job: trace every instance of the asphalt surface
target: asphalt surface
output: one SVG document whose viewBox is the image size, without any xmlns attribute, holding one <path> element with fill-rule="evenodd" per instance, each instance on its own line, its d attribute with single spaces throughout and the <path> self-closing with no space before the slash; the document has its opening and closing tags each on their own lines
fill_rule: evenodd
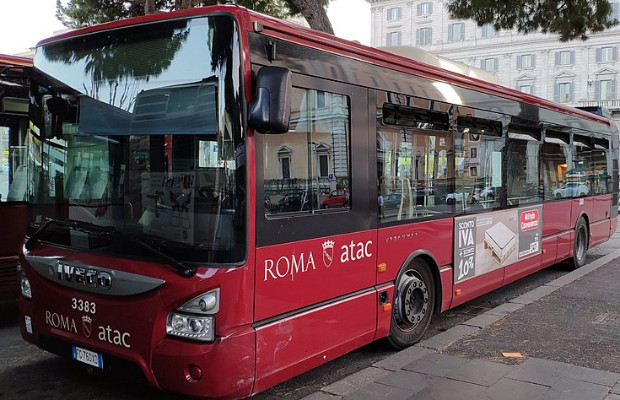
<svg viewBox="0 0 620 400">
<path fill-rule="evenodd" d="M 620 281 L 620 235 L 617 231 L 609 242 L 590 252 L 607 254 L 579 269 L 549 282 L 535 289 L 380 361 L 369 367 L 307 396 L 304 400 L 341 399 L 433 399 L 532 400 L 536 399 L 587 400 L 620 400 L 620 293 L 617 286 Z"/>
</svg>

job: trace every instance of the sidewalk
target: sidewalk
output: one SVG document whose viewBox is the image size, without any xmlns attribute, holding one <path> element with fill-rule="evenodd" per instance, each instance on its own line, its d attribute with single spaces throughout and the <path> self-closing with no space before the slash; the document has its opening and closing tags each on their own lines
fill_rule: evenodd
<svg viewBox="0 0 620 400">
<path fill-rule="evenodd" d="M 304 400 L 366 399 L 503 400 L 620 400 L 620 294 L 618 283 L 620 279 L 620 234 L 618 230 L 606 246 L 606 255 L 580 268 L 448 330 L 397 353 L 363 370 L 307 396 Z M 504 357 L 502 352 L 519 352 L 523 357 Z"/>
</svg>

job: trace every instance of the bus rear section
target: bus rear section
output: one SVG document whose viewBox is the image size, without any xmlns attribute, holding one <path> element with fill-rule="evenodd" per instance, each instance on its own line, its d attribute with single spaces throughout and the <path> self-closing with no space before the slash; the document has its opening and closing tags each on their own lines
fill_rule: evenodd
<svg viewBox="0 0 620 400">
<path fill-rule="evenodd" d="M 19 57 L 0 55 L 0 213 L 3 219 L 3 228 L 0 232 L 0 301 L 14 301 L 18 294 L 18 277 L 16 269 L 18 262 L 18 255 L 25 233 L 28 216 L 28 212 L 25 201 L 27 177 L 25 161 L 26 157 L 26 134 L 28 123 L 27 113 L 28 93 L 28 85 L 26 72 L 32 65 L 31 59 Z"/>
</svg>

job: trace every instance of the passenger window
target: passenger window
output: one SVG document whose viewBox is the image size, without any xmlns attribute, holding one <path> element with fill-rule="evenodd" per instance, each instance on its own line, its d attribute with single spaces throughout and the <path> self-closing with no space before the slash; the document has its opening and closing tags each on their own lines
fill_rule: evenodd
<svg viewBox="0 0 620 400">
<path fill-rule="evenodd" d="M 292 101 L 290 127 L 288 133 L 277 135 L 264 135 L 264 172 L 265 214 L 270 216 L 287 213 L 311 213 L 321 209 L 331 209 L 348 210 L 352 205 L 350 183 L 351 179 L 349 145 L 350 141 L 350 99 L 345 95 L 294 87 L 292 93 Z"/>
<path fill-rule="evenodd" d="M 458 116 L 457 121 L 458 134 L 455 149 L 455 166 L 456 182 L 454 194 L 448 196 L 447 202 L 452 203 L 458 213 L 468 210 L 500 208 L 500 194 L 502 183 L 502 152 L 504 145 L 504 141 L 502 137 L 502 125 L 501 121 L 478 118 L 470 116 Z"/>
<path fill-rule="evenodd" d="M 551 130 L 547 130 L 541 152 L 541 169 L 543 181 L 544 195 L 544 200 L 549 200 L 566 197 L 570 197 L 568 187 L 566 187 L 566 180 L 567 162 L 570 151 L 569 143 L 570 137 L 568 132 L 563 132 Z"/>
<path fill-rule="evenodd" d="M 383 222 L 390 222 L 435 216 L 444 213 L 451 213 L 451 209 L 446 202 L 446 197 L 453 180 L 454 174 L 452 150 L 453 146 L 453 135 L 448 132 L 448 113 L 423 109 L 415 107 L 385 103 L 380 110 L 377 125 L 377 151 L 379 219 Z"/>
<path fill-rule="evenodd" d="M 611 177 L 607 174 L 608 153 L 608 141 L 600 139 L 595 139 L 579 135 L 573 135 L 573 162 L 570 169 L 567 172 L 567 180 L 571 187 L 571 193 L 572 197 L 580 197 L 588 195 L 604 194 L 608 192 L 607 183 Z"/>
<path fill-rule="evenodd" d="M 507 172 L 506 177 L 507 205 L 511 206 L 537 202 L 542 201 L 543 197 L 541 181 L 539 182 L 538 156 L 541 136 L 540 129 L 536 127 L 524 127 L 509 125 L 508 140 L 506 152 L 506 168 Z"/>
</svg>

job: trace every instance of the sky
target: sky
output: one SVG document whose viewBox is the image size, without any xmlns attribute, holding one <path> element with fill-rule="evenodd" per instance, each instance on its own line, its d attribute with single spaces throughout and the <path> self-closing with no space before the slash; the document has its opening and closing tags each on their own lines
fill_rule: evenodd
<svg viewBox="0 0 620 400">
<path fill-rule="evenodd" d="M 40 40 L 53 36 L 55 32 L 66 28 L 55 18 L 55 10 L 56 0 L 1 0 L 2 12 L 0 12 L 0 54 L 12 55 L 28 51 L 32 47 Z M 337 36 L 351 40 L 356 40 L 364 44 L 370 44 L 370 4 L 365 0 L 332 0 L 328 9 L 328 14 Z"/>
</svg>

